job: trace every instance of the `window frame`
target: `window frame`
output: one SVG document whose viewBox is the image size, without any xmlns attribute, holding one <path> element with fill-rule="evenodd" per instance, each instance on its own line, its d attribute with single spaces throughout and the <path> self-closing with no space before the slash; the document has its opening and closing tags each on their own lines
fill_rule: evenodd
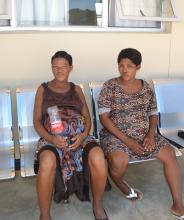
<svg viewBox="0 0 184 220">
<path fill-rule="evenodd" d="M 161 28 L 149 28 L 145 27 L 141 28 L 137 27 L 133 28 L 119 27 L 112 27 L 108 26 L 109 21 L 109 7 L 110 3 L 109 0 L 103 0 L 102 3 L 102 25 L 100 26 L 76 26 L 68 25 L 68 21 L 66 26 L 55 27 L 49 26 L 36 26 L 26 27 L 28 26 L 23 27 L 17 26 L 16 17 L 16 0 L 5 0 L 8 1 L 8 12 L 4 19 L 11 19 L 10 22 L 10 26 L 0 26 L 0 32 L 5 31 L 11 32 L 12 31 L 46 31 L 53 32 L 51 31 L 62 32 L 60 31 L 67 32 L 147 32 L 162 33 L 167 31 L 167 27 L 166 22 L 177 22 L 181 20 L 180 17 L 179 13 L 176 6 L 176 0 L 170 0 L 173 11 L 175 17 L 173 18 L 150 17 L 145 18 L 132 16 L 124 16 L 123 20 L 124 19 L 137 20 L 161 21 Z M 68 15 L 66 18 L 67 22 L 68 20 Z M 67 15 L 67 8 L 65 12 Z M 66 0 L 66 1 L 68 5 L 68 0 Z M 0 14 L 0 18 L 1 20 L 1 16 Z"/>
</svg>

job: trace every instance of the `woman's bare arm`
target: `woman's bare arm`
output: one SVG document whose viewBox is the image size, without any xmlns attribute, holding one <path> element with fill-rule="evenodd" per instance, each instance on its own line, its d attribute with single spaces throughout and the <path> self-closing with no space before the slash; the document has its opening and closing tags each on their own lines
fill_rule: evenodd
<svg viewBox="0 0 184 220">
<path fill-rule="evenodd" d="M 85 118 L 85 127 L 84 132 L 83 132 L 86 137 L 89 133 L 91 128 L 91 119 L 88 107 L 86 101 L 86 100 L 81 88 L 78 86 L 76 86 L 76 91 L 80 98 L 83 104 L 82 112 L 81 112 L 83 117 Z"/>
<path fill-rule="evenodd" d="M 52 142 L 52 140 L 53 136 L 48 133 L 43 126 L 41 122 L 42 114 L 42 110 L 43 94 L 44 90 L 42 86 L 40 86 L 37 90 L 35 98 L 34 108 L 33 119 L 34 127 L 37 132 L 38 133 L 40 137 L 42 137 L 49 142 L 53 143 Z"/>
</svg>

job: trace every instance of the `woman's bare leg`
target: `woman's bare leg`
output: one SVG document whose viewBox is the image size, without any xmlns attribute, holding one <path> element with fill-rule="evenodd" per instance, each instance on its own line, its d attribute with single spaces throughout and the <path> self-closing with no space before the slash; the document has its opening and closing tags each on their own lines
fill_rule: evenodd
<svg viewBox="0 0 184 220">
<path fill-rule="evenodd" d="M 50 151 L 48 150 L 44 150 L 46 151 L 41 152 L 39 160 L 40 162 L 39 169 L 37 177 L 37 189 L 38 201 L 40 209 L 40 220 L 51 220 L 50 211 L 52 197 L 54 180 L 55 179 L 56 159 L 55 155 Z"/>
<path fill-rule="evenodd" d="M 112 179 L 116 185 L 125 195 L 129 195 L 131 192 L 130 186 L 124 181 L 123 180 L 128 164 L 129 158 L 127 154 L 121 151 L 115 151 L 117 152 L 110 153 L 108 156 L 109 172 Z M 128 198 L 132 201 L 139 199 L 142 197 L 142 193 L 140 191 L 136 191 L 135 189 L 135 193 L 138 195 L 132 198 Z"/>
<path fill-rule="evenodd" d="M 169 147 L 163 147 L 159 152 L 157 156 L 158 159 L 163 162 L 164 173 L 169 187 L 170 189 L 173 201 L 173 206 L 172 204 L 171 211 L 174 213 L 180 215 L 184 215 L 184 208 L 182 200 L 182 194 L 181 179 L 180 170 L 176 157 L 175 152 L 173 148 L 168 146 Z"/>
<path fill-rule="evenodd" d="M 115 151 L 117 152 L 110 153 L 108 157 L 109 171 L 110 175 L 112 179 L 116 185 L 124 194 L 128 195 L 130 192 L 130 188 L 123 182 L 123 178 L 128 165 L 128 163 L 129 159 L 127 154 L 123 152 L 119 151 Z"/>
<path fill-rule="evenodd" d="M 88 162 L 90 170 L 91 183 L 91 187 L 93 198 L 93 209 L 94 213 L 97 218 L 105 218 L 106 216 L 105 211 L 104 213 L 103 203 L 102 199 L 105 188 L 107 177 L 107 172 L 104 155 L 102 149 L 99 147 L 94 147 L 90 152 L 89 151 Z"/>
</svg>

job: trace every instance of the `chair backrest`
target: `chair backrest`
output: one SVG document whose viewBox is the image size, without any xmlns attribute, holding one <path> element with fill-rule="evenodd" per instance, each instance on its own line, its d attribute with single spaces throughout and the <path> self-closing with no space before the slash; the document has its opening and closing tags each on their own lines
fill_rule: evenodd
<svg viewBox="0 0 184 220">
<path fill-rule="evenodd" d="M 34 175 L 33 165 L 34 161 L 34 155 L 36 148 L 36 144 L 39 138 L 39 137 L 34 128 L 33 123 L 33 110 L 36 91 L 36 87 L 32 88 L 17 88 L 16 92 L 17 102 L 18 125 L 19 129 L 19 134 L 20 154 L 21 175 L 23 177 L 30 176 Z"/>
<path fill-rule="evenodd" d="M 99 133 L 102 128 L 102 126 L 99 119 L 98 108 L 98 103 L 97 103 L 99 95 L 103 85 L 103 82 L 92 82 L 90 83 L 89 84 L 89 85 L 91 96 L 92 109 L 93 113 L 92 117 L 93 121 L 94 134 L 92 134 L 96 137 L 95 138 L 99 139 Z"/>
<path fill-rule="evenodd" d="M 184 92 L 184 80 L 170 79 L 153 79 L 153 83 L 155 91 L 156 96 L 159 115 L 159 120 L 158 127 L 161 134 L 167 138 L 175 142 L 184 146 L 184 140 L 183 140 L 177 136 L 177 134 L 178 130 L 183 129 L 184 129 L 184 100 L 183 96 Z"/>
<path fill-rule="evenodd" d="M 14 153 L 15 153 L 13 138 L 12 129 L 12 116 L 11 101 L 10 90 L 0 90 L 0 139 L 0 179 L 10 179 L 15 177 Z"/>
</svg>

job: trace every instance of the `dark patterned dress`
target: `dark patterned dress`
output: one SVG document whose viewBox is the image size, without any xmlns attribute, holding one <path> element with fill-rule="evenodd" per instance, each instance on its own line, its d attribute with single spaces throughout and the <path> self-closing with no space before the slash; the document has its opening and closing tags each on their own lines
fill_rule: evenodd
<svg viewBox="0 0 184 220">
<path fill-rule="evenodd" d="M 78 198 L 82 201 L 89 200 L 89 188 L 87 164 L 87 160 L 88 154 L 92 147 L 98 146 L 93 136 L 89 135 L 85 139 L 81 145 L 78 149 L 74 151 L 70 151 L 62 149 L 56 148 L 53 144 L 48 142 L 41 137 L 38 143 L 36 152 L 35 165 L 35 173 L 37 173 L 39 168 L 39 157 L 40 153 L 44 150 L 50 150 L 56 155 L 57 161 L 57 172 L 55 184 L 55 201 L 58 202 L 63 199 L 67 199 L 69 195 L 75 192 Z M 51 134 L 50 120 L 47 111 L 48 107 L 56 105 L 59 109 L 59 113 L 62 123 L 64 129 L 61 135 L 67 138 L 68 144 L 73 144 L 69 141 L 75 136 L 83 132 L 84 130 L 85 122 L 81 112 L 83 104 L 76 91 L 75 90 L 75 85 L 71 82 L 69 91 L 62 93 L 58 93 L 53 91 L 48 87 L 48 83 L 43 83 L 42 86 L 44 88 L 42 108 L 42 123 L 45 129 Z"/>
<path fill-rule="evenodd" d="M 122 87 L 119 83 L 117 78 L 113 78 L 104 83 L 102 90 L 101 90 L 98 102 L 99 114 L 102 114 L 106 112 L 110 112 L 110 118 L 117 127 L 123 132 L 130 137 L 138 141 L 142 146 L 144 138 L 147 133 L 149 129 L 149 116 L 153 115 L 157 115 L 157 110 L 156 101 L 154 93 L 146 81 L 141 80 L 142 82 L 142 88 L 138 92 L 131 94 L 125 92 Z M 106 155 L 109 153 L 117 151 L 122 151 L 126 152 L 131 160 L 135 159 L 139 159 L 141 160 L 145 159 L 154 158 L 160 149 L 162 147 L 170 145 L 163 137 L 156 133 L 155 134 L 155 147 L 152 151 L 141 156 L 135 153 L 129 148 L 121 141 L 113 135 L 104 128 L 100 132 L 100 142 Z"/>
</svg>

